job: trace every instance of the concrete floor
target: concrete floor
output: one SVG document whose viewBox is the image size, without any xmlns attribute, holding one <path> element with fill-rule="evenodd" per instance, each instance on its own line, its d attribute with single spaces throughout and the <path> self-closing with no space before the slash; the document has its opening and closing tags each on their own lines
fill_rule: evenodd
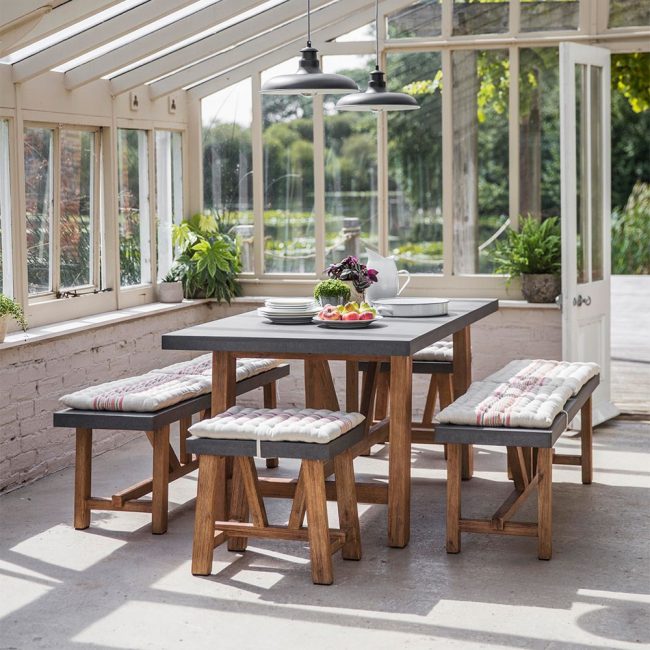
<svg viewBox="0 0 650 650">
<path fill-rule="evenodd" d="M 200 578 L 190 574 L 195 474 L 173 483 L 170 496 L 174 505 L 167 535 L 152 537 L 146 514 L 96 513 L 87 532 L 71 528 L 73 471 L 65 470 L 0 498 L 0 648 L 50 649 L 281 648 L 481 648 L 615 648 L 650 647 L 650 538 L 648 520 L 650 480 L 650 423 L 614 421 L 595 430 L 595 484 L 581 486 L 578 468 L 556 467 L 554 493 L 554 560 L 538 561 L 535 539 L 464 535 L 462 553 L 453 557 L 444 552 L 444 477 L 442 456 L 439 448 L 413 447 L 412 543 L 405 549 L 388 549 L 385 544 L 386 515 L 384 506 L 362 507 L 363 558 L 359 563 L 335 559 L 335 584 L 329 588 L 311 585 L 306 548 L 302 543 L 253 541 L 245 554 L 230 554 L 223 546 L 216 550 L 213 576 Z M 465 516 L 491 513 L 509 490 L 504 474 L 505 458 L 502 449 L 478 448 L 476 478 L 463 486 Z M 140 439 L 95 459 L 94 494 L 108 493 L 142 476 L 151 462 L 148 445 Z M 355 460 L 356 473 L 386 476 L 386 450 L 378 446 L 376 456 Z M 287 503 L 269 500 L 270 519 L 287 520 Z M 566 433 L 558 448 L 575 453 L 578 440 Z M 296 465 L 284 460 L 277 473 L 288 474 Z M 517 518 L 531 518 L 535 513 L 530 507 Z"/>
</svg>

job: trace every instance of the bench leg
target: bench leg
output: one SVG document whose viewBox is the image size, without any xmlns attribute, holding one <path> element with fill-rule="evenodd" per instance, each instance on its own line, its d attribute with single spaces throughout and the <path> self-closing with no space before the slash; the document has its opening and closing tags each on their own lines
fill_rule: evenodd
<svg viewBox="0 0 650 650">
<path fill-rule="evenodd" d="M 437 377 L 435 374 L 430 376 L 430 381 L 422 417 L 421 422 L 421 426 L 433 426 L 433 418 L 438 392 L 438 386 Z"/>
<path fill-rule="evenodd" d="M 538 557 L 542 560 L 550 560 L 552 556 L 552 462 L 553 452 L 552 448 L 540 448 L 538 452 L 537 462 L 538 482 Z"/>
<path fill-rule="evenodd" d="M 80 428 L 76 428 L 75 481 L 74 508 L 74 525 L 75 529 L 85 529 L 89 527 L 90 523 L 90 509 L 88 506 L 88 500 L 91 495 L 92 457 L 92 429 Z"/>
<path fill-rule="evenodd" d="M 308 460 L 303 460 L 302 465 L 304 472 L 304 483 L 308 523 L 308 533 L 310 549 L 312 577 L 314 584 L 332 584 L 333 578 L 332 560 L 330 550 L 329 531 L 325 485 L 324 465 L 322 461 Z"/>
<path fill-rule="evenodd" d="M 581 410 L 581 458 L 582 480 L 582 484 L 591 484 L 593 477 L 593 438 L 592 415 L 592 399 L 591 395 Z"/>
<path fill-rule="evenodd" d="M 277 385 L 275 381 L 263 385 L 263 402 L 264 408 L 277 408 Z M 279 458 L 266 458 L 266 467 L 270 469 L 279 467 Z"/>
<path fill-rule="evenodd" d="M 461 535 L 460 530 L 461 508 L 461 485 L 462 463 L 462 445 L 447 443 L 447 501 L 446 524 L 446 547 L 447 553 L 459 553 L 461 549 Z"/>
<path fill-rule="evenodd" d="M 244 484 L 241 469 L 237 462 L 235 462 L 233 470 L 232 487 L 232 491 L 229 516 L 229 521 L 247 522 L 249 517 L 248 499 L 244 490 Z M 238 552 L 242 552 L 246 550 L 247 546 L 247 538 L 228 537 L 227 547 L 229 551 Z"/>
<path fill-rule="evenodd" d="M 339 519 L 339 528 L 346 532 L 346 540 L 342 550 L 342 558 L 349 560 L 361 560 L 361 545 L 357 498 L 352 457 L 349 450 L 338 455 L 334 459 L 336 490 Z"/>
<path fill-rule="evenodd" d="M 199 466 L 192 557 L 192 575 L 209 575 L 211 572 L 213 556 L 215 531 L 215 523 L 217 519 L 218 499 L 221 485 L 224 481 L 225 458 L 209 455 L 200 455 L 199 460 Z"/>
<path fill-rule="evenodd" d="M 152 515 L 152 532 L 155 534 L 163 534 L 167 531 L 168 511 L 169 460 L 169 425 L 166 425 L 153 432 L 153 464 Z"/>
<path fill-rule="evenodd" d="M 192 423 L 192 416 L 180 418 L 179 425 L 179 459 L 182 464 L 186 464 L 192 461 L 192 455 L 187 452 L 186 445 L 186 441 L 189 435 L 190 435 L 188 430 Z"/>
</svg>

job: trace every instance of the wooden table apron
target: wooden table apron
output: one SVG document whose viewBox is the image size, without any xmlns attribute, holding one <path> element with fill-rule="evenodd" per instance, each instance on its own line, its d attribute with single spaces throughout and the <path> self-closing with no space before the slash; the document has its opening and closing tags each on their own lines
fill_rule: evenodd
<svg viewBox="0 0 650 650">
<path fill-rule="evenodd" d="M 396 548 L 408 545 L 410 530 L 410 448 L 412 412 L 412 355 L 417 351 L 453 334 L 454 350 L 454 392 L 456 397 L 464 393 L 471 382 L 471 360 L 470 325 L 499 309 L 496 300 L 463 300 L 450 302 L 449 316 L 423 319 L 387 319 L 371 329 L 340 332 L 340 345 L 333 345 L 337 330 L 321 330 L 308 326 L 279 326 L 286 334 L 276 334 L 280 329 L 269 329 L 269 337 L 259 336 L 262 319 L 254 312 L 227 318 L 163 335 L 162 342 L 163 349 L 209 350 L 213 352 L 213 385 L 221 388 L 212 392 L 212 415 L 222 412 L 235 404 L 236 358 L 269 356 L 286 359 L 303 359 L 305 364 L 305 407 L 338 410 L 339 406 L 329 366 L 329 360 L 346 360 L 346 410 L 358 410 L 359 402 L 357 365 L 359 361 L 390 361 L 390 401 L 388 507 L 388 544 Z M 465 479 L 472 476 L 472 449 L 466 449 L 463 466 Z M 378 332 L 380 326 L 392 330 L 387 337 Z M 418 336 L 401 332 L 412 329 Z"/>
</svg>

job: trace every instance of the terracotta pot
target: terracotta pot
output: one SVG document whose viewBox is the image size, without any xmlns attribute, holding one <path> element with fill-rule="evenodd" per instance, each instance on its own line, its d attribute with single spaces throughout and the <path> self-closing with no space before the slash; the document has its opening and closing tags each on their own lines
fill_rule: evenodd
<svg viewBox="0 0 650 650">
<path fill-rule="evenodd" d="M 9 316 L 0 316 L 0 343 L 4 342 L 8 327 Z"/>
<path fill-rule="evenodd" d="M 533 303 L 554 303 L 556 298 L 561 293 L 561 276 L 552 274 L 524 274 L 522 277 L 522 292 L 527 301 Z"/>
<path fill-rule="evenodd" d="M 179 282 L 162 282 L 157 285 L 158 301 L 164 303 L 180 303 L 183 299 L 183 287 L 182 282 L 178 281 Z"/>
</svg>

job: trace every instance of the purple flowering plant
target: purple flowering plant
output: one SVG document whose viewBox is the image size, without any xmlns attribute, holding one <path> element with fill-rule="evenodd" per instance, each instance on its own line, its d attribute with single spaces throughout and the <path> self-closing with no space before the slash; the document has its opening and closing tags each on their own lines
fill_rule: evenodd
<svg viewBox="0 0 650 650">
<path fill-rule="evenodd" d="M 358 258 L 353 256 L 349 256 L 338 262 L 327 267 L 326 272 L 330 278 L 345 281 L 351 281 L 356 290 L 360 293 L 364 292 L 373 283 L 378 281 L 378 272 L 374 269 L 369 268 L 360 262 Z"/>
</svg>

